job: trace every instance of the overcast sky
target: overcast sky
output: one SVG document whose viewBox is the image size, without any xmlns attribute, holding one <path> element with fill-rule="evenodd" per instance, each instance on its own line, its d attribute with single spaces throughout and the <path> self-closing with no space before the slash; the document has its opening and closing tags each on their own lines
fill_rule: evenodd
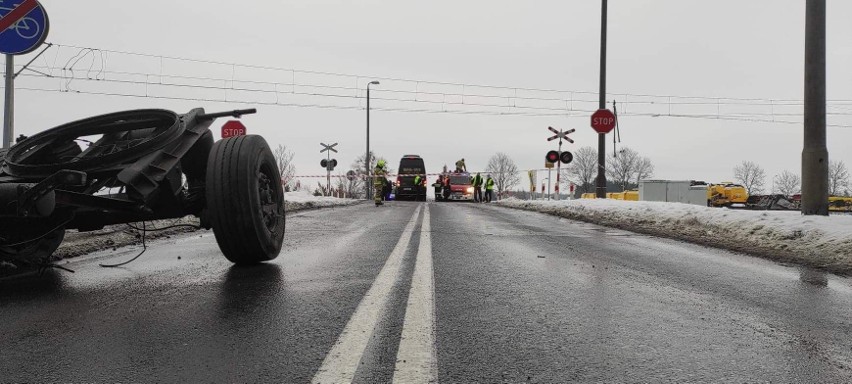
<svg viewBox="0 0 852 384">
<path fill-rule="evenodd" d="M 390 109 L 447 108 L 436 102 L 464 95 L 468 104 L 479 94 L 507 96 L 505 103 L 512 104 L 512 87 L 575 91 L 579 93 L 542 93 L 534 97 L 595 100 L 598 85 L 600 1 L 289 1 L 151 0 L 143 2 L 41 0 L 52 20 L 48 42 L 150 55 L 357 75 L 342 77 L 172 61 L 110 53 L 96 60 L 108 71 L 126 71 L 289 83 L 307 83 L 362 88 L 371 78 L 424 80 L 423 83 L 383 80 L 372 96 L 382 98 L 416 98 L 419 102 L 409 103 L 375 100 L 372 107 Z M 621 117 L 622 143 L 650 158 L 656 166 L 656 178 L 731 181 L 733 167 L 745 159 L 762 164 L 770 178 L 785 169 L 799 172 L 802 146 L 802 125 L 793 124 L 666 117 L 670 114 L 744 114 L 766 120 L 800 119 L 801 106 L 775 106 L 773 100 L 801 100 L 803 93 L 804 0 L 767 0 L 757 1 L 613 0 L 609 2 L 608 99 L 623 103 L 626 113 Z M 74 119 L 117 110 L 154 107 L 182 111 L 199 106 L 212 111 L 246 107 L 236 101 L 262 100 L 258 114 L 244 119 L 251 133 L 263 134 L 273 147 L 283 143 L 294 151 L 299 175 L 322 174 L 319 142 L 339 142 L 337 158 L 343 172 L 365 149 L 365 115 L 362 92 L 343 89 L 350 99 L 296 94 L 275 97 L 290 104 L 347 106 L 355 109 L 309 108 L 271 105 L 268 93 L 212 91 L 235 102 L 211 102 L 209 92 L 196 101 L 106 96 L 65 92 L 61 81 L 27 76 L 18 78 L 17 87 L 55 89 L 51 92 L 20 90 L 16 98 L 16 133 L 30 134 Z M 570 116 L 420 113 L 381 110 L 372 112 L 372 148 L 395 168 L 401 154 L 415 153 L 423 156 L 431 172 L 464 156 L 471 170 L 482 170 L 494 152 L 506 152 L 523 169 L 542 168 L 545 151 L 553 148 L 546 126 L 578 129 L 568 150 L 598 143 L 585 111 Z M 828 99 L 837 101 L 833 112 L 852 112 L 852 2 L 828 0 Z M 180 90 L 133 85 L 77 82 L 69 89 L 188 98 Z M 830 158 L 852 164 L 852 127 L 828 128 Z M 62 48 L 45 54 L 36 64 L 60 69 L 74 48 Z M 700 97 L 702 106 L 666 104 L 667 98 L 640 98 L 645 94 Z M 703 106 L 716 97 L 761 99 L 745 106 Z M 428 82 L 509 86 L 493 89 L 432 84 Z M 852 126 L 852 118 L 836 114 L 828 122 Z M 537 100 L 535 105 L 551 107 L 550 102 Z M 229 85 L 211 80 L 214 88 Z M 415 91 L 400 94 L 387 89 Z"/>
</svg>

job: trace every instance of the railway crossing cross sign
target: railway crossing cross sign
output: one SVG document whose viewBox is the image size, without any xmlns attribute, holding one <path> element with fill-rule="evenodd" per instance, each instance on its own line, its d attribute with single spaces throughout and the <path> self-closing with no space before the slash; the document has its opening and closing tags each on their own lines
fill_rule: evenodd
<svg viewBox="0 0 852 384">
<path fill-rule="evenodd" d="M 49 20 L 46 12 L 41 4 L 36 0 L 0 0 L 0 53 L 11 55 L 26 54 L 38 48 L 46 39 L 49 28 Z"/>
<path fill-rule="evenodd" d="M 575 143 L 573 142 L 575 141 L 568 137 L 568 135 L 576 131 L 576 129 L 571 129 L 567 131 L 557 130 L 556 129 L 552 127 L 548 127 L 548 129 L 552 132 L 556 134 L 548 139 L 547 141 L 550 141 L 558 139 L 563 139 L 569 142 L 570 143 Z"/>
<path fill-rule="evenodd" d="M 552 126 L 547 129 L 555 134 L 547 139 L 547 141 L 559 140 L 558 145 L 558 151 L 549 151 L 546 157 L 546 164 L 547 168 L 552 168 L 552 164 L 556 163 L 557 172 L 556 185 L 555 184 L 556 199 L 559 199 L 560 180 L 561 182 L 560 173 L 560 166 L 563 162 L 567 164 L 573 160 L 573 155 L 569 152 L 562 152 L 561 148 L 563 140 L 573 143 L 575 141 L 567 136 L 577 130 L 575 129 L 571 129 L 566 131 L 554 129 Z"/>
<path fill-rule="evenodd" d="M 329 145 L 325 144 L 321 142 L 321 146 L 323 146 L 323 149 L 319 152 L 322 153 L 327 151 L 331 151 L 335 153 L 337 153 L 339 152 L 335 149 L 333 148 L 335 147 L 339 144 L 337 143 L 336 143 Z"/>
</svg>

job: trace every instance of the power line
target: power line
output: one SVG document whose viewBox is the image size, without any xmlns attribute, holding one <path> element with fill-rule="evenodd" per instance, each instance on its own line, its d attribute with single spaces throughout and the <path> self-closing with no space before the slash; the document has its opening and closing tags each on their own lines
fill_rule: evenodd
<svg viewBox="0 0 852 384">
<path fill-rule="evenodd" d="M 44 92 L 79 94 L 102 96 L 139 98 L 203 102 L 223 103 L 285 107 L 325 109 L 346 110 L 364 110 L 364 107 L 326 104 L 292 103 L 280 103 L 249 100 L 198 98 L 155 95 L 145 95 L 110 92 L 70 91 L 62 91 L 55 89 L 50 89 L 18 87 L 17 90 Z M 587 117 L 590 111 L 565 111 L 557 113 L 506 111 L 468 110 L 446 109 L 442 110 L 405 108 L 379 107 L 371 107 L 371 110 L 389 112 L 440 114 L 497 116 L 555 117 Z M 705 115 L 689 115 L 679 114 L 665 115 L 642 113 L 635 113 L 627 114 L 621 113 L 621 116 L 653 117 L 729 121 L 734 121 L 756 123 L 770 123 L 792 125 L 800 125 L 800 121 L 775 120 L 754 118 Z M 829 124 L 829 127 L 848 128 L 852 126 L 836 124 Z"/>
<path fill-rule="evenodd" d="M 64 47 L 89 52 L 101 52 L 149 58 L 163 60 L 169 60 L 222 66 L 285 72 L 362 79 L 395 81 L 413 83 L 456 86 L 473 88 L 492 89 L 498 89 L 512 91 L 550 92 L 567 94 L 598 95 L 597 91 L 589 91 L 522 87 L 487 84 L 477 84 L 393 77 L 352 74 L 348 73 L 311 70 L 220 61 L 189 58 L 116 50 L 51 43 L 58 48 Z M 723 97 L 693 96 L 657 94 L 629 93 L 622 93 L 614 92 L 613 96 L 667 98 L 678 99 L 705 100 L 713 100 L 713 105 L 717 101 L 742 101 L 763 102 L 767 105 L 779 105 L 787 103 L 795 103 L 791 105 L 803 105 L 803 99 L 779 99 L 757 98 Z M 835 102 L 852 104 L 852 100 L 829 100 Z"/>
<path fill-rule="evenodd" d="M 159 82 L 153 82 L 137 80 L 125 80 L 94 77 L 76 78 L 62 75 L 53 77 L 62 80 L 66 80 L 65 88 L 58 91 L 78 92 L 70 87 L 70 80 L 78 80 L 86 82 L 108 83 L 146 86 L 145 95 L 121 93 L 110 93 L 114 95 L 130 95 L 150 97 L 155 96 L 148 93 L 148 86 L 187 88 L 206 90 L 223 91 L 224 98 L 220 99 L 203 98 L 208 101 L 231 101 L 224 92 L 252 92 L 272 95 L 276 96 L 276 102 L 270 104 L 288 106 L 294 103 L 279 103 L 279 97 L 288 95 L 311 96 L 355 100 L 361 100 L 362 96 L 342 94 L 334 94 L 318 92 L 305 92 L 293 90 L 282 92 L 276 89 L 245 88 L 234 86 L 221 86 Z M 405 99 L 375 96 L 373 100 L 400 103 L 414 103 L 427 104 L 444 107 L 449 106 L 479 107 L 501 109 L 506 109 L 510 112 L 490 111 L 487 114 L 504 115 L 530 115 L 530 113 L 511 112 L 514 109 L 526 111 L 541 111 L 548 112 L 552 116 L 572 116 L 579 112 L 584 113 L 592 113 L 594 109 L 534 106 L 513 104 L 494 104 L 459 101 L 441 101 L 410 99 Z M 769 113 L 754 112 L 744 113 L 736 113 L 694 114 L 672 113 L 670 109 L 668 113 L 650 112 L 623 112 L 625 116 L 671 117 L 762 122 L 799 123 L 794 121 L 785 121 L 776 119 L 776 117 L 798 117 L 802 114 L 773 112 Z M 852 116 L 852 112 L 827 112 L 832 116 Z M 430 110 L 415 110 L 406 108 L 395 110 L 441 112 Z M 466 114 L 474 114 L 467 111 L 460 111 Z M 38 77 L 27 74 L 23 76 Z M 42 87 L 36 90 L 47 90 Z M 306 88 L 314 87 L 307 84 Z M 480 111 L 479 115 L 487 112 Z M 96 94 L 98 92 L 86 92 Z M 385 108 L 390 110 L 395 108 Z M 533 113 L 532 115 L 542 115 Z"/>
<path fill-rule="evenodd" d="M 291 107 L 337 109 L 363 109 L 360 105 L 363 90 L 360 86 L 316 84 L 296 81 L 295 73 L 305 73 L 354 78 L 358 82 L 364 76 L 230 63 L 62 45 L 58 44 L 53 66 L 44 58 L 46 65 L 33 67 L 44 70 L 37 75 L 22 73 L 23 77 L 36 78 L 48 77 L 65 82 L 56 89 L 30 87 L 24 90 L 71 92 L 82 94 L 211 102 L 223 102 Z M 596 100 L 575 97 L 575 93 L 581 95 L 594 94 L 589 92 L 549 90 L 478 85 L 405 79 L 397 80 L 417 83 L 414 90 L 383 87 L 371 99 L 391 104 L 434 106 L 430 108 L 376 106 L 376 110 L 403 112 L 509 116 L 586 116 L 596 109 Z M 618 102 L 623 105 L 636 107 L 621 111 L 621 116 L 662 117 L 788 124 L 801 124 L 800 120 L 793 121 L 786 118 L 802 118 L 802 113 L 783 112 L 783 108 L 800 107 L 802 102 L 795 100 L 724 98 L 706 98 L 686 96 L 667 96 L 632 94 L 622 95 L 634 98 Z M 231 78 L 167 74 L 163 73 L 163 59 L 228 66 L 232 66 Z M 146 57 L 160 60 L 160 73 L 107 70 L 108 53 Z M 235 66 L 292 72 L 291 83 L 236 79 Z M 144 93 L 128 91 L 109 92 L 90 90 L 83 91 L 72 88 L 74 81 L 144 87 Z M 187 97 L 152 94 L 152 86 L 154 92 L 170 88 L 222 92 L 222 97 Z M 280 101 L 292 96 L 323 98 L 356 101 L 358 105 L 288 102 Z M 257 93 L 273 97 L 275 101 L 237 100 L 228 93 Z M 443 84 L 463 87 L 461 92 L 420 90 L 419 84 Z M 852 111 L 843 105 L 852 101 L 840 100 L 827 114 L 835 117 L 852 116 Z M 511 94 L 468 93 L 466 87 L 509 90 Z M 517 93 L 524 91 L 553 92 L 570 97 L 536 97 Z M 60 69 L 57 65 L 62 47 L 76 50 Z M 760 111 L 721 111 L 723 107 L 769 107 Z M 703 111 L 684 113 L 672 107 L 705 107 Z M 635 109 L 644 107 L 657 109 L 652 111 Z M 715 113 L 709 112 L 706 107 L 715 107 Z M 642 100 L 642 98 L 657 98 L 660 100 Z M 831 124 L 835 127 L 847 127 L 841 124 Z M 383 79 L 395 79 L 389 77 L 369 77 Z"/>
</svg>

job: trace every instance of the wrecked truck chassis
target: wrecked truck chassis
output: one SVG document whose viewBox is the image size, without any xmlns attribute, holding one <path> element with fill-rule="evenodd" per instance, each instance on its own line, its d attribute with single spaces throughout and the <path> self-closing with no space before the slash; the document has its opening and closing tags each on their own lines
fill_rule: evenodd
<svg viewBox="0 0 852 384">
<path fill-rule="evenodd" d="M 209 128 L 215 118 L 256 113 L 253 109 L 210 114 L 199 108 L 184 114 L 155 109 L 127 111 L 98 116 L 66 124 L 23 139 L 10 149 L 0 151 L 0 259 L 45 259 L 58 247 L 67 228 L 85 231 L 98 230 L 108 225 L 191 216 L 199 217 L 203 228 L 212 228 L 223 254 L 234 263 L 247 264 L 270 260 L 280 252 L 285 223 L 283 193 L 279 173 L 269 146 L 262 137 L 255 135 L 232 137 L 215 142 Z M 85 149 L 76 143 L 89 143 Z"/>
</svg>

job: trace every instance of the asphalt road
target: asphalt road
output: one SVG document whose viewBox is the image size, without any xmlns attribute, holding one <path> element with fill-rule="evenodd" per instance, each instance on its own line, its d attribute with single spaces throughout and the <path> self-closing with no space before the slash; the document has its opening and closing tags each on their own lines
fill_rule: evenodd
<svg viewBox="0 0 852 384">
<path fill-rule="evenodd" d="M 284 252 L 273 262 L 249 268 L 234 268 L 222 257 L 211 233 L 154 242 L 141 258 L 122 268 L 104 269 L 98 263 L 123 261 L 139 252 L 136 247 L 86 256 L 66 264 L 76 273 L 56 271 L 0 281 L 0 382 L 411 382 L 661 382 L 852 382 L 852 285 L 851 280 L 722 251 L 526 212 L 474 204 L 393 202 L 379 209 L 368 204 L 288 215 Z"/>
</svg>

